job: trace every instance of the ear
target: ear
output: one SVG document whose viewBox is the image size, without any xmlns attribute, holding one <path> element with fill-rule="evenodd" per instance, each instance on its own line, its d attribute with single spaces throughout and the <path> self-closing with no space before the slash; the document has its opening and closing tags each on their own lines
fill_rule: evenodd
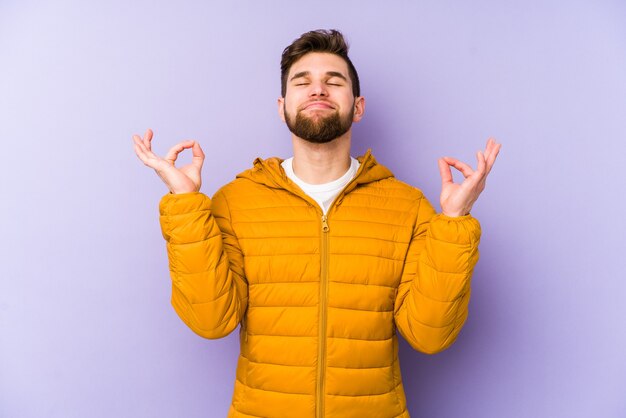
<svg viewBox="0 0 626 418">
<path fill-rule="evenodd" d="M 279 97 L 277 100 L 278 110 L 277 108 L 279 116 L 283 122 L 287 122 L 285 121 L 284 108 L 284 97 Z"/>
<path fill-rule="evenodd" d="M 365 110 L 365 99 L 363 96 L 355 97 L 353 122 L 359 122 L 362 118 L 364 114 Z"/>
</svg>

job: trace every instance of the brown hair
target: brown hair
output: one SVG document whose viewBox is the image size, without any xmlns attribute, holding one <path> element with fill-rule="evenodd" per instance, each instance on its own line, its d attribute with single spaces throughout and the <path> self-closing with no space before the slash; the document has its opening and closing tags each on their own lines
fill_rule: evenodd
<svg viewBox="0 0 626 418">
<path fill-rule="evenodd" d="M 333 29 L 329 30 L 318 29 L 303 34 L 283 50 L 281 61 L 281 94 L 283 98 L 286 93 L 288 73 L 292 65 L 304 55 L 311 52 L 323 52 L 335 54 L 341 57 L 346 61 L 352 85 L 353 96 L 357 97 L 360 96 L 360 86 L 357 71 L 348 56 L 348 52 L 349 46 L 346 42 L 341 32 Z"/>
</svg>

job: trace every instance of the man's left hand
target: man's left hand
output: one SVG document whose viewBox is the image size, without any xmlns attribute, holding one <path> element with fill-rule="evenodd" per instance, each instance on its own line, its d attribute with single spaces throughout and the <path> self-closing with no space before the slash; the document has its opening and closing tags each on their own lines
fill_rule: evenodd
<svg viewBox="0 0 626 418">
<path fill-rule="evenodd" d="M 468 165 L 452 157 L 443 157 L 438 159 L 438 163 L 442 180 L 442 190 L 440 199 L 440 203 L 443 214 L 452 217 L 467 215 L 480 194 L 484 189 L 487 176 L 491 170 L 500 149 L 501 145 L 491 137 L 487 142 L 485 151 L 477 151 L 478 168 L 475 171 Z M 452 166 L 459 170 L 465 177 L 464 181 L 460 184 L 454 183 L 450 166 Z"/>
</svg>

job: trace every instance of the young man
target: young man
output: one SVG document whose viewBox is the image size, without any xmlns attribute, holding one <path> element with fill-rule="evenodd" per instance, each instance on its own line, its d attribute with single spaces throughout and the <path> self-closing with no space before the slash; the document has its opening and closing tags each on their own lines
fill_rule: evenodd
<svg viewBox="0 0 626 418">
<path fill-rule="evenodd" d="M 362 119 L 366 102 L 360 94 L 358 75 L 347 54 L 348 48 L 340 32 L 321 30 L 305 33 L 284 50 L 281 63 L 282 91 L 277 111 L 292 133 L 293 159 L 255 159 L 254 166 L 217 191 L 212 199 L 199 192 L 204 154 L 197 141 L 180 142 L 162 159 L 151 151 L 152 132 L 133 137 L 138 158 L 155 170 L 171 190 L 160 202 L 160 222 L 167 246 L 172 282 L 172 305 L 182 320 L 196 333 L 206 338 L 224 338 L 240 324 L 240 352 L 229 418 L 409 417 L 399 367 L 397 329 L 417 351 L 436 354 L 453 343 L 466 319 L 472 271 L 478 259 L 480 224 L 469 214 L 501 147 L 490 139 L 484 152 L 477 152 L 478 167 L 475 171 L 464 163 L 446 156 L 438 161 L 442 179 L 441 214 L 437 213 L 419 190 L 395 179 L 388 169 L 377 163 L 369 151 L 357 159 L 350 156 L 351 124 Z M 179 152 L 191 147 L 193 163 L 178 169 L 174 166 Z M 460 184 L 453 183 L 450 165 L 461 171 L 466 179 Z"/>
</svg>

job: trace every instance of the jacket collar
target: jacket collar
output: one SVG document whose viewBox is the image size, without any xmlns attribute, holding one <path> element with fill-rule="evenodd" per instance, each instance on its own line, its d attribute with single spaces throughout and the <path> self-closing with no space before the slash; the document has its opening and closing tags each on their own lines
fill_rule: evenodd
<svg viewBox="0 0 626 418">
<path fill-rule="evenodd" d="M 285 189 L 299 194 L 300 188 L 286 176 L 285 172 L 281 165 L 284 160 L 278 157 L 273 157 L 266 159 L 256 158 L 251 169 L 249 169 L 237 175 L 236 178 L 245 178 L 257 183 L 262 184 L 270 188 Z M 393 176 L 392 172 L 384 166 L 378 163 L 372 154 L 369 148 L 364 155 L 357 157 L 360 165 L 354 179 L 347 185 L 342 194 L 347 193 L 359 185 L 373 182 Z"/>
</svg>

